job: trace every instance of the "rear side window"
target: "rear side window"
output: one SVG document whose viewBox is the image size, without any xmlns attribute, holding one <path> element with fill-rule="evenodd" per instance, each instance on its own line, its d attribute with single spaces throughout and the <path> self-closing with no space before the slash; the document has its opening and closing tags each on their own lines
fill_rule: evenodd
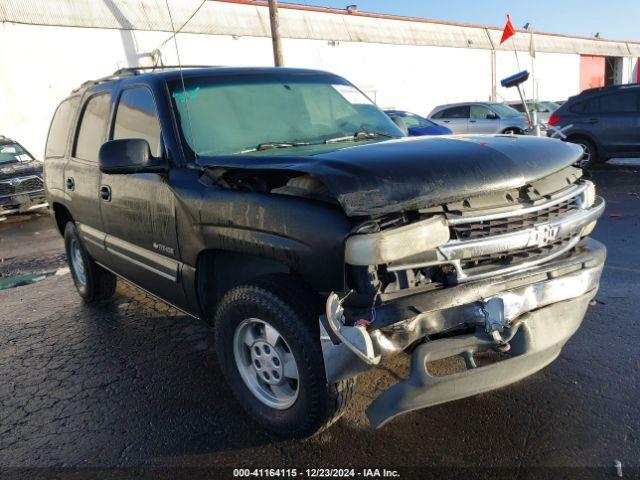
<svg viewBox="0 0 640 480">
<path fill-rule="evenodd" d="M 600 96 L 586 101 L 584 113 L 601 113 L 605 114 L 610 113 L 631 113 L 638 112 L 638 95 L 633 92 L 621 92 L 613 94 Z"/>
<path fill-rule="evenodd" d="M 157 157 L 160 156 L 160 126 L 152 94 L 149 89 L 142 87 L 136 87 L 125 90 L 122 94 L 117 109 L 113 135 L 113 139 L 144 139 L 149 143 L 152 154 Z"/>
<path fill-rule="evenodd" d="M 445 110 L 441 118 L 464 119 L 469 118 L 470 112 L 470 106 L 461 106 L 457 107 L 450 108 Z"/>
<path fill-rule="evenodd" d="M 59 105 L 54 114 L 50 128 L 45 149 L 45 157 L 51 158 L 54 157 L 63 157 L 66 153 L 66 147 L 70 129 L 74 116 L 79 104 L 79 97 L 77 96 L 65 100 Z"/>
<path fill-rule="evenodd" d="M 110 93 L 103 93 L 91 97 L 86 103 L 83 111 L 74 153 L 74 157 L 86 160 L 97 162 L 99 149 L 105 141 L 109 117 L 110 101 Z"/>
</svg>

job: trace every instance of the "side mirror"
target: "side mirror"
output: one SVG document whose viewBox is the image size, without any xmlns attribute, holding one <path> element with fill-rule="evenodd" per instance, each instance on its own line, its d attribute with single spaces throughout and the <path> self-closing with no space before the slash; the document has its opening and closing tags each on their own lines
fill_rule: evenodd
<svg viewBox="0 0 640 480">
<path fill-rule="evenodd" d="M 157 173 L 163 173 L 168 171 L 168 164 L 165 159 L 156 158 L 151 155 L 150 147 L 147 141 L 143 139 L 122 139 L 109 141 L 103 144 L 99 151 L 99 163 L 100 171 L 107 174 Z"/>
<path fill-rule="evenodd" d="M 488 112 L 486 116 L 486 119 L 493 120 L 497 120 L 499 118 L 497 114 L 493 112 Z"/>
</svg>

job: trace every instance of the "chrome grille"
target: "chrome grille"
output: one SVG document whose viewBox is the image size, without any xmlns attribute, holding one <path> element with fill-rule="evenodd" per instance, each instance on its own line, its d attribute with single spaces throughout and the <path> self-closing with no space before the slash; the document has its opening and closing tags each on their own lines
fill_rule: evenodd
<svg viewBox="0 0 640 480">
<path fill-rule="evenodd" d="M 535 211 L 523 214 L 513 214 L 507 217 L 501 218 L 482 220 L 477 220 L 450 226 L 451 239 L 462 240 L 479 239 L 512 232 L 532 227 L 537 224 L 547 222 L 562 216 L 570 212 L 579 208 L 578 203 L 578 198 L 577 196 L 548 207 L 543 207 Z"/>
<path fill-rule="evenodd" d="M 42 179 L 36 176 L 30 176 L 28 177 L 15 178 L 13 179 L 0 181 L 0 197 L 9 196 L 32 193 L 35 192 L 42 191 L 44 187 L 43 184 Z"/>
</svg>

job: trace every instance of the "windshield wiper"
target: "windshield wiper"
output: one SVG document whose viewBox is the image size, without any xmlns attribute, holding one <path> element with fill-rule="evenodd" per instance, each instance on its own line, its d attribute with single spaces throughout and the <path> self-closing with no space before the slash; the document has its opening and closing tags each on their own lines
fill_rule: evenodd
<svg viewBox="0 0 640 480">
<path fill-rule="evenodd" d="M 324 141 L 325 144 L 338 143 L 340 142 L 355 141 L 372 139 L 380 137 L 393 138 L 399 138 L 394 135 L 384 132 L 369 131 L 361 130 L 357 130 L 353 135 L 340 137 L 331 138 Z"/>
<path fill-rule="evenodd" d="M 248 153 L 273 149 L 288 148 L 295 147 L 311 145 L 309 142 L 264 142 L 259 144 L 255 147 L 249 148 L 235 153 Z"/>
</svg>

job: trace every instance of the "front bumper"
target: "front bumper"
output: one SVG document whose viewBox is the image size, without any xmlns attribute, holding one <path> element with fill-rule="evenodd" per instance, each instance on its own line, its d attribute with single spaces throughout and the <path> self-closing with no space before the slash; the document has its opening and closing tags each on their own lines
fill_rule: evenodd
<svg viewBox="0 0 640 480">
<path fill-rule="evenodd" d="M 367 414 L 373 426 L 378 427 L 399 414 L 491 390 L 517 381 L 541 369 L 557 357 L 562 347 L 580 326 L 588 305 L 597 290 L 607 251 L 602 244 L 588 238 L 583 240 L 567 255 L 530 270 L 458 285 L 440 290 L 402 297 L 383 306 L 367 332 L 372 355 L 384 358 L 400 352 L 409 346 L 426 340 L 429 336 L 462 327 L 476 329 L 474 333 L 443 338 L 420 344 L 413 353 L 411 373 L 408 379 L 390 388 L 369 406 Z M 371 367 L 343 343 L 336 344 L 323 325 L 321 337 L 327 377 L 330 382 L 356 375 Z M 466 371 L 436 378 L 427 369 L 427 362 L 460 355 L 465 361 Z M 474 354 L 510 345 L 508 358 L 486 366 L 476 367 Z M 500 305 L 499 312 L 495 312 L 495 305 Z"/>
<path fill-rule="evenodd" d="M 34 210 L 47 207 L 46 195 L 44 190 L 36 192 L 32 192 L 25 194 L 21 194 L 10 196 L 0 198 L 0 215 L 8 215 L 12 214 L 23 213 Z"/>
</svg>

